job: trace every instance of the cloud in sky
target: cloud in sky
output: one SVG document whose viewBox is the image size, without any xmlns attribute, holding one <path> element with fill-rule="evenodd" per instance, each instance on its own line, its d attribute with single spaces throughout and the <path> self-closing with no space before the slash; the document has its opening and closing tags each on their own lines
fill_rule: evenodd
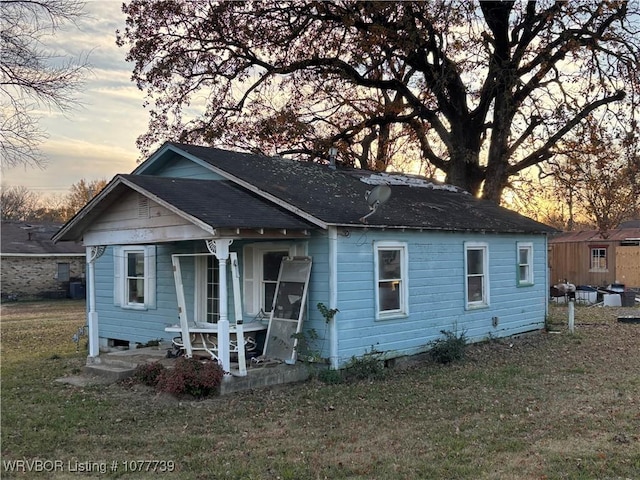
<svg viewBox="0 0 640 480">
<path fill-rule="evenodd" d="M 136 138 L 147 130 L 147 112 L 142 106 L 145 93 L 139 91 L 131 80 L 131 65 L 125 61 L 126 50 L 115 45 L 115 31 L 125 27 L 125 18 L 119 1 L 88 1 L 85 8 L 87 16 L 77 20 L 77 25 L 66 25 L 53 36 L 48 38 L 47 49 L 55 53 L 63 62 L 70 57 L 75 59 L 86 56 L 93 70 L 86 77 L 77 97 L 77 106 L 69 112 L 42 110 L 40 126 L 50 136 L 41 147 L 48 166 L 43 170 L 19 167 L 2 171 L 2 184 L 21 186 L 45 195 L 67 193 L 71 185 L 83 178 L 90 180 L 102 178 L 110 179 L 117 173 L 128 173 L 136 167 L 139 153 L 135 145 Z"/>
</svg>

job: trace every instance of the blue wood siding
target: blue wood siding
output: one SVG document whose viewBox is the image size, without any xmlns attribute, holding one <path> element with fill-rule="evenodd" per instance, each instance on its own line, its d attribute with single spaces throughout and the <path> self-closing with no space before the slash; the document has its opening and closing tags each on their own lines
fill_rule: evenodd
<svg viewBox="0 0 640 480">
<path fill-rule="evenodd" d="M 114 291 L 114 260 L 113 248 L 108 247 L 103 255 L 95 263 L 96 287 L 96 307 L 98 314 L 99 334 L 100 338 L 123 340 L 133 342 L 145 343 L 151 340 L 162 338 L 166 339 L 171 338 L 164 331 L 165 327 L 178 322 L 177 311 L 177 303 L 170 255 L 168 255 L 168 245 L 158 245 L 156 255 L 156 308 L 145 310 L 133 310 L 114 305 L 113 297 Z"/>
<path fill-rule="evenodd" d="M 206 253 L 204 242 L 182 242 L 177 244 L 158 244 L 156 255 L 156 308 L 147 310 L 133 310 L 114 305 L 113 299 L 114 283 L 114 262 L 113 247 L 108 247 L 104 255 L 96 261 L 96 307 L 99 314 L 99 337 L 106 339 L 115 339 L 130 342 L 144 343 L 154 339 L 170 340 L 173 334 L 167 334 L 164 330 L 165 326 L 179 324 L 177 300 L 171 258 L 172 254 Z M 193 256 L 180 257 L 180 261 L 188 320 L 195 321 L 195 262 Z M 316 304 L 320 301 L 328 304 L 328 287 L 326 283 L 326 274 L 319 273 L 310 283 L 320 288 L 309 288 L 309 303 L 315 327 L 325 327 L 324 320 L 317 310 Z M 235 314 L 231 268 L 227 267 L 228 316 L 230 321 L 234 321 Z M 248 242 L 238 241 L 233 243 L 231 250 L 238 254 L 240 275 L 243 271 L 243 245 Z M 328 268 L 314 265 L 312 269 L 312 276 L 316 272 L 327 272 Z M 318 244 L 322 247 L 326 242 L 313 241 L 314 251 L 318 252 Z M 254 316 L 242 315 L 245 323 L 256 320 Z M 201 318 L 197 321 L 206 321 Z M 325 263 L 327 255 L 325 251 Z M 242 277 L 240 283 L 242 289 Z"/>
<path fill-rule="evenodd" d="M 370 231 L 339 238 L 338 255 L 338 307 L 340 311 L 337 317 L 340 363 L 373 350 L 385 352 L 387 358 L 424 352 L 430 342 L 442 336 L 442 330 L 464 333 L 472 341 L 482 340 L 490 336 L 501 337 L 543 328 L 545 319 L 547 296 L 546 271 L 546 237 L 535 236 L 409 232 L 400 233 Z M 408 250 L 408 264 L 409 314 L 405 317 L 380 320 L 375 320 L 374 240 L 407 242 Z M 488 307 L 465 309 L 464 242 L 482 242 L 488 245 L 490 294 Z M 517 243 L 523 241 L 533 243 L 534 284 L 526 287 L 517 287 Z M 498 326 L 492 326 L 493 317 L 498 317 Z"/>
<path fill-rule="evenodd" d="M 400 232 L 353 231 L 350 236 L 338 236 L 338 306 L 337 322 L 339 364 L 372 350 L 385 352 L 387 358 L 418 353 L 427 350 L 429 342 L 441 337 L 442 330 L 464 333 L 471 340 L 482 340 L 490 336 L 501 337 L 543 328 L 548 300 L 546 237 L 513 235 Z M 177 302 L 170 254 L 204 252 L 204 244 L 198 242 L 158 245 L 156 255 L 157 285 L 157 308 L 142 311 L 125 309 L 113 304 L 114 251 L 110 247 L 96 263 L 96 304 L 99 315 L 99 337 L 144 343 L 157 338 L 170 339 L 163 329 L 178 322 Z M 376 320 L 375 300 L 374 241 L 406 242 L 408 255 L 408 316 Z M 310 348 L 329 358 L 329 327 L 316 307 L 319 302 L 329 307 L 329 244 L 326 232 L 314 232 L 306 242 L 308 254 L 313 258 L 308 301 L 308 315 L 305 319 L 304 330 L 309 332 L 312 328 L 319 337 Z M 465 242 L 484 242 L 488 246 L 489 306 L 468 310 L 465 305 Z M 517 242 L 530 242 L 533 246 L 533 266 L 534 284 L 530 286 L 517 286 Z M 183 257 L 182 268 L 188 316 L 193 321 L 195 281 L 195 268 L 192 258 Z M 235 241 L 230 249 L 238 253 L 241 276 L 243 271 L 243 241 Z M 233 292 L 229 268 L 228 286 L 229 318 L 234 319 Z M 498 317 L 498 325 L 493 327 L 493 317 Z M 245 315 L 245 323 L 253 320 Z"/>
<path fill-rule="evenodd" d="M 304 320 L 303 327 L 303 331 L 307 332 L 307 337 L 310 330 L 314 330 L 318 338 L 309 346 L 310 350 L 316 352 L 323 358 L 329 358 L 330 354 L 329 326 L 317 308 L 318 303 L 323 303 L 328 309 L 329 305 L 329 255 L 328 242 L 326 232 L 314 232 L 308 242 L 308 255 L 312 257 L 313 262 L 312 267 L 308 295 L 308 315 Z"/>
<path fill-rule="evenodd" d="M 167 163 L 154 172 L 154 175 L 164 177 L 201 179 L 210 180 L 220 180 L 222 177 L 203 166 L 183 157 L 178 157 Z"/>
</svg>

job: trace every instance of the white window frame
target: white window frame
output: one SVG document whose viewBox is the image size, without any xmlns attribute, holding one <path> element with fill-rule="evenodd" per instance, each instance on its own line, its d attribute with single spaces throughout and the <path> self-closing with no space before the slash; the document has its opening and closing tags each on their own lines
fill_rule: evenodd
<svg viewBox="0 0 640 480">
<path fill-rule="evenodd" d="M 287 256 L 302 256 L 306 255 L 307 246 L 306 242 L 258 242 L 245 245 L 243 249 L 242 265 L 243 269 L 243 299 L 244 303 L 243 307 L 246 314 L 254 316 L 263 313 L 264 293 L 262 286 L 263 272 L 263 257 L 265 253 L 272 252 L 287 252 Z"/>
<path fill-rule="evenodd" d="M 605 246 L 590 246 L 590 267 L 589 272 L 608 272 L 608 266 L 609 262 L 608 255 L 608 248 Z M 598 256 L 598 259 L 604 258 L 605 267 L 604 268 L 599 265 L 594 265 L 594 251 L 604 251 L 604 257 Z"/>
<path fill-rule="evenodd" d="M 401 317 L 405 317 L 409 315 L 409 292 L 408 248 L 407 243 L 395 241 L 375 241 L 373 246 L 374 270 L 374 296 L 376 316 L 376 320 L 381 320 Z M 381 310 L 380 300 L 380 283 L 384 281 L 388 282 L 391 279 L 380 279 L 379 251 L 396 250 L 400 252 L 400 278 L 393 280 L 397 282 L 396 286 L 400 289 L 399 296 L 399 309 Z"/>
<path fill-rule="evenodd" d="M 533 256 L 533 243 L 529 242 L 518 242 L 516 251 L 517 259 L 517 286 L 529 286 L 534 285 Z M 527 251 L 527 263 L 521 263 L 521 251 L 523 250 Z M 521 278 L 521 267 L 527 267 L 527 271 L 526 278 Z"/>
<path fill-rule="evenodd" d="M 124 309 L 141 310 L 145 310 L 155 308 L 156 302 L 156 246 L 133 245 L 131 246 L 124 246 L 114 247 L 114 304 Z M 144 303 L 133 302 L 129 302 L 128 294 L 127 260 L 130 253 L 142 253 L 144 256 Z"/>
<path fill-rule="evenodd" d="M 467 310 L 472 309 L 488 307 L 490 303 L 489 260 L 489 248 L 487 243 L 483 242 L 465 242 L 464 247 L 465 254 L 464 257 L 464 284 L 465 306 Z M 473 250 L 474 251 L 479 250 L 483 252 L 482 265 L 483 270 L 482 274 L 469 274 L 468 269 L 468 253 Z M 470 275 L 479 276 L 483 277 L 481 297 L 482 296 L 481 300 L 470 300 L 469 295 L 469 279 Z"/>
</svg>

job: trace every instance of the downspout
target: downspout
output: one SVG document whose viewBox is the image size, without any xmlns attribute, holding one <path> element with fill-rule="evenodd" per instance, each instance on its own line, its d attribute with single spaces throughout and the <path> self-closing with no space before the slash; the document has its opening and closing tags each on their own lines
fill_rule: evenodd
<svg viewBox="0 0 640 480">
<path fill-rule="evenodd" d="M 337 285 L 338 281 L 338 263 L 337 252 L 338 248 L 337 241 L 337 227 L 329 226 L 328 229 L 329 251 L 329 309 L 337 309 L 338 297 Z M 337 313 L 332 319 L 329 326 L 330 354 L 330 365 L 332 369 L 337 370 L 339 366 L 338 359 L 338 342 Z"/>
</svg>

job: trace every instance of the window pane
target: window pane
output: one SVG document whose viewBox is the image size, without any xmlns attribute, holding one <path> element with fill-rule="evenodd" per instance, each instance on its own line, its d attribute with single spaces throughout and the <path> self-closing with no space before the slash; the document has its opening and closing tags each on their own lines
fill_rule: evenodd
<svg viewBox="0 0 640 480">
<path fill-rule="evenodd" d="M 529 250 L 527 249 L 520 249 L 519 252 L 519 262 L 521 265 L 528 264 L 529 262 Z"/>
<path fill-rule="evenodd" d="M 214 257 L 207 257 L 207 291 L 206 312 L 207 322 L 212 323 L 217 323 L 219 319 L 219 312 L 220 308 L 219 301 L 219 262 Z"/>
<path fill-rule="evenodd" d="M 468 277 L 468 302 L 478 302 L 483 301 L 483 276 L 474 276 L 472 277 Z"/>
<path fill-rule="evenodd" d="M 378 253 L 379 277 L 380 280 L 391 279 L 397 279 L 401 278 L 400 254 L 400 250 L 379 250 Z"/>
<path fill-rule="evenodd" d="M 379 311 L 396 310 L 400 310 L 400 282 L 394 281 L 396 282 L 379 282 Z"/>
<path fill-rule="evenodd" d="M 287 256 L 287 252 L 268 252 L 263 255 L 263 280 L 270 281 L 277 281 L 278 276 L 282 259 Z"/>
<path fill-rule="evenodd" d="M 288 256 L 288 251 L 274 251 L 264 253 L 262 257 L 263 263 L 262 267 L 263 275 L 262 287 L 263 303 L 262 308 L 265 313 L 271 312 L 273 300 L 275 293 L 276 286 L 282 260 L 284 257 Z"/>
<path fill-rule="evenodd" d="M 468 249 L 467 252 L 467 274 L 471 275 L 478 274 L 483 274 L 483 251 L 479 249 Z"/>
<path fill-rule="evenodd" d="M 528 281 L 529 279 L 529 267 L 526 265 L 521 265 L 519 268 L 519 277 L 520 281 Z"/>
<path fill-rule="evenodd" d="M 264 304 L 263 309 L 265 313 L 271 312 L 277 283 L 268 283 L 264 285 Z"/>
<path fill-rule="evenodd" d="M 144 277 L 144 253 L 140 252 L 136 252 L 134 253 L 128 253 L 127 256 L 128 263 L 127 266 L 127 277 Z"/>
<path fill-rule="evenodd" d="M 144 279 L 129 279 L 128 282 L 129 291 L 129 295 L 128 299 L 129 303 L 144 303 Z"/>
</svg>

